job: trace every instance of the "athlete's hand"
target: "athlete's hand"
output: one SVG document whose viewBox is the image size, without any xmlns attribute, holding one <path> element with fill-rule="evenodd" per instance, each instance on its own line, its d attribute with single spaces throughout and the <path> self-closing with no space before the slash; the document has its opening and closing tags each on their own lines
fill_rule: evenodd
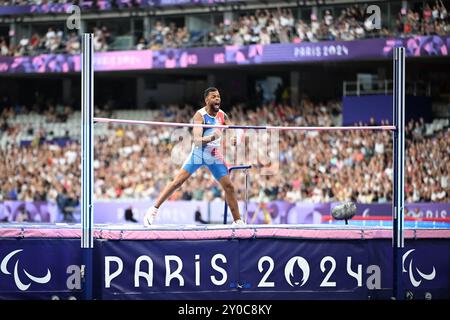
<svg viewBox="0 0 450 320">
<path fill-rule="evenodd" d="M 220 129 L 216 129 L 213 134 L 212 136 L 213 136 L 212 142 L 213 141 L 214 141 L 220 138 L 221 136 L 222 138 L 222 130 Z"/>
</svg>

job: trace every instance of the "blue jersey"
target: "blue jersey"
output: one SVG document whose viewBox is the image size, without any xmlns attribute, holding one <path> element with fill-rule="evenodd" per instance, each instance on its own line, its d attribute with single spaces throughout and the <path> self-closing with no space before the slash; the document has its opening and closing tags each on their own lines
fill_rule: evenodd
<svg viewBox="0 0 450 320">
<path fill-rule="evenodd" d="M 228 169 L 223 156 L 220 151 L 221 141 L 221 136 L 219 138 L 206 144 L 201 147 L 198 147 L 193 144 L 191 152 L 183 164 L 182 168 L 191 174 L 192 174 L 198 169 L 203 166 L 207 166 L 208 168 L 218 182 L 224 176 L 228 174 Z M 225 113 L 220 110 L 215 117 L 209 115 L 204 107 L 197 111 L 203 116 L 203 124 L 214 125 L 225 125 Z M 214 134 L 215 130 L 221 130 L 217 128 L 203 128 L 202 137 L 206 136 L 210 136 Z"/>
<path fill-rule="evenodd" d="M 197 111 L 202 115 L 203 119 L 203 124 L 214 125 L 224 125 L 225 123 L 225 113 L 221 110 L 219 110 L 215 117 L 212 116 L 207 113 L 206 108 L 205 106 L 201 109 Z M 221 137 L 219 137 L 219 138 L 204 145 L 204 147 L 219 147 L 221 143 Z M 215 131 L 215 130 L 219 130 L 221 129 L 213 128 L 203 128 L 203 132 L 202 137 L 207 136 L 213 135 Z"/>
</svg>

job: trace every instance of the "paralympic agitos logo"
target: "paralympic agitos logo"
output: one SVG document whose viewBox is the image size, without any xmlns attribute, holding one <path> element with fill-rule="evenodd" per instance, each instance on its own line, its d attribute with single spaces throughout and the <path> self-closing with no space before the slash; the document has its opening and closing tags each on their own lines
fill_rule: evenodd
<svg viewBox="0 0 450 320">
<path fill-rule="evenodd" d="M 408 267 L 406 270 L 405 265 L 406 260 L 407 262 L 408 256 L 416 249 L 410 249 L 403 255 L 402 260 L 402 268 L 403 273 L 408 273 L 411 284 L 415 287 L 419 287 L 423 280 L 431 281 L 432 280 L 436 277 L 436 271 L 434 266 L 432 267 L 432 271 L 429 273 L 425 273 L 420 270 L 414 263 L 414 259 L 411 257 L 409 260 Z M 412 267 L 415 266 L 414 268 Z"/>
<path fill-rule="evenodd" d="M 24 268 L 20 268 L 20 261 L 19 256 L 15 258 L 15 263 L 12 259 L 15 255 L 24 250 L 23 249 L 19 249 L 11 252 L 2 259 L 0 266 L 0 270 L 3 274 L 7 275 L 11 275 L 12 268 L 10 267 L 13 263 L 13 276 L 15 284 L 18 289 L 22 291 L 26 291 L 30 287 L 33 282 L 35 283 L 42 284 L 48 283 L 51 279 L 51 272 L 47 267 L 47 273 L 43 276 L 36 276 L 31 274 Z M 23 274 L 21 277 L 19 270 L 22 269 L 23 273 L 27 279 L 25 281 Z M 10 260 L 12 263 L 10 264 Z"/>
</svg>

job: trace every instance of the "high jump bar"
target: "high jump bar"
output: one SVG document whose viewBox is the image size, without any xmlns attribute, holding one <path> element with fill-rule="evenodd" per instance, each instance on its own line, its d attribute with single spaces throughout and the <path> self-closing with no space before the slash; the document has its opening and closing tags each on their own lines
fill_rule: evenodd
<svg viewBox="0 0 450 320">
<path fill-rule="evenodd" d="M 284 131 L 288 130 L 303 131 L 328 131 L 363 130 L 377 130 L 382 131 L 384 130 L 395 131 L 397 127 L 392 125 L 380 126 L 315 126 L 262 126 L 228 125 L 212 125 L 202 124 L 186 123 L 166 122 L 154 121 L 134 120 L 118 119 L 108 118 L 94 117 L 93 121 L 96 123 L 115 123 L 129 125 L 146 125 L 155 126 L 178 127 L 199 127 L 208 128 L 231 129 L 240 129 L 271 130 L 280 130 Z"/>
</svg>

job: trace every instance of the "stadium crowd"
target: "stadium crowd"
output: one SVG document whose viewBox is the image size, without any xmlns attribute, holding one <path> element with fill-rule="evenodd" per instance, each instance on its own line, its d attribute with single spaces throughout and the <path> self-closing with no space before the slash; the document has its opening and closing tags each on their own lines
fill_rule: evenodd
<svg viewBox="0 0 450 320">
<path fill-rule="evenodd" d="M 155 50 L 173 48 L 260 44 L 283 43 L 294 43 L 341 40 L 349 41 L 371 37 L 401 37 L 417 35 L 450 35 L 450 23 L 447 10 L 442 0 L 426 2 L 421 12 L 410 9 L 401 9 L 397 17 L 392 17 L 396 24 L 390 28 L 383 24 L 380 29 L 373 28 L 366 10 L 368 5 L 361 5 L 355 4 L 339 11 L 326 10 L 319 16 L 313 14 L 306 20 L 295 17 L 292 9 L 288 8 L 257 10 L 253 12 L 241 13 L 232 21 L 226 19 L 217 25 L 213 25 L 207 30 L 188 30 L 187 25 L 178 25 L 173 22 L 156 21 L 149 30 L 148 37 L 143 35 L 137 38 L 135 44 L 119 50 L 144 50 L 148 49 Z M 57 26 L 49 27 L 46 34 L 33 31 L 31 37 L 25 37 L 16 40 L 17 44 L 13 45 L 7 35 L 0 35 L 0 55 L 7 56 L 19 56 L 34 55 L 42 53 L 63 53 L 76 54 L 80 52 L 80 37 L 74 32 L 67 33 Z M 91 30 L 94 34 L 94 51 L 107 51 L 117 49 L 114 44 L 116 37 L 105 25 Z M 131 37 L 131 31 L 127 36 Z"/>
<path fill-rule="evenodd" d="M 362 203 L 380 203 L 392 201 L 392 141 L 390 132 L 352 131 L 348 132 L 286 131 L 279 135 L 279 163 L 265 163 L 258 157 L 249 158 L 244 161 L 253 165 L 251 173 L 250 200 L 264 201 L 277 199 L 291 201 L 319 202 L 352 200 Z M 95 199 L 155 198 L 180 166 L 190 148 L 189 131 L 164 127 L 130 126 L 98 124 L 97 126 L 107 126 L 106 131 L 95 137 Z M 80 193 L 80 146 L 78 141 L 67 139 L 65 144 L 49 143 L 51 134 L 45 127 L 33 133 L 34 139 L 24 147 L 18 139 L 18 133 L 28 128 L 10 122 L 17 114 L 13 107 L 3 108 L 0 118 L 0 137 L 5 136 L 7 141 L 0 154 L 0 200 L 42 200 L 59 201 L 63 199 L 78 200 Z M 449 184 L 450 162 L 450 133 L 448 125 L 429 136 L 425 134 L 425 123 L 421 120 L 407 123 L 406 202 L 450 202 Z M 341 107 L 339 102 L 315 103 L 303 98 L 300 106 L 295 107 L 281 104 L 264 105 L 252 111 L 243 105 L 235 105 L 229 113 L 233 123 L 249 125 L 274 125 L 323 126 L 339 125 L 341 121 Z M 222 190 L 206 169 L 201 169 L 171 196 L 172 200 L 180 199 L 213 200 L 221 197 Z M 162 121 L 189 122 L 194 114 L 193 107 L 167 106 L 156 112 L 153 120 Z M 241 200 L 243 196 L 243 177 L 237 173 L 234 178 Z M 247 139 L 248 150 L 265 150 L 255 140 Z M 273 175 L 264 175 L 262 169 L 272 165 Z M 71 113 L 70 108 L 62 108 L 62 114 Z M 64 123 L 64 118 L 56 117 L 52 120 Z M 103 111 L 102 116 L 108 116 L 110 111 Z"/>
</svg>

